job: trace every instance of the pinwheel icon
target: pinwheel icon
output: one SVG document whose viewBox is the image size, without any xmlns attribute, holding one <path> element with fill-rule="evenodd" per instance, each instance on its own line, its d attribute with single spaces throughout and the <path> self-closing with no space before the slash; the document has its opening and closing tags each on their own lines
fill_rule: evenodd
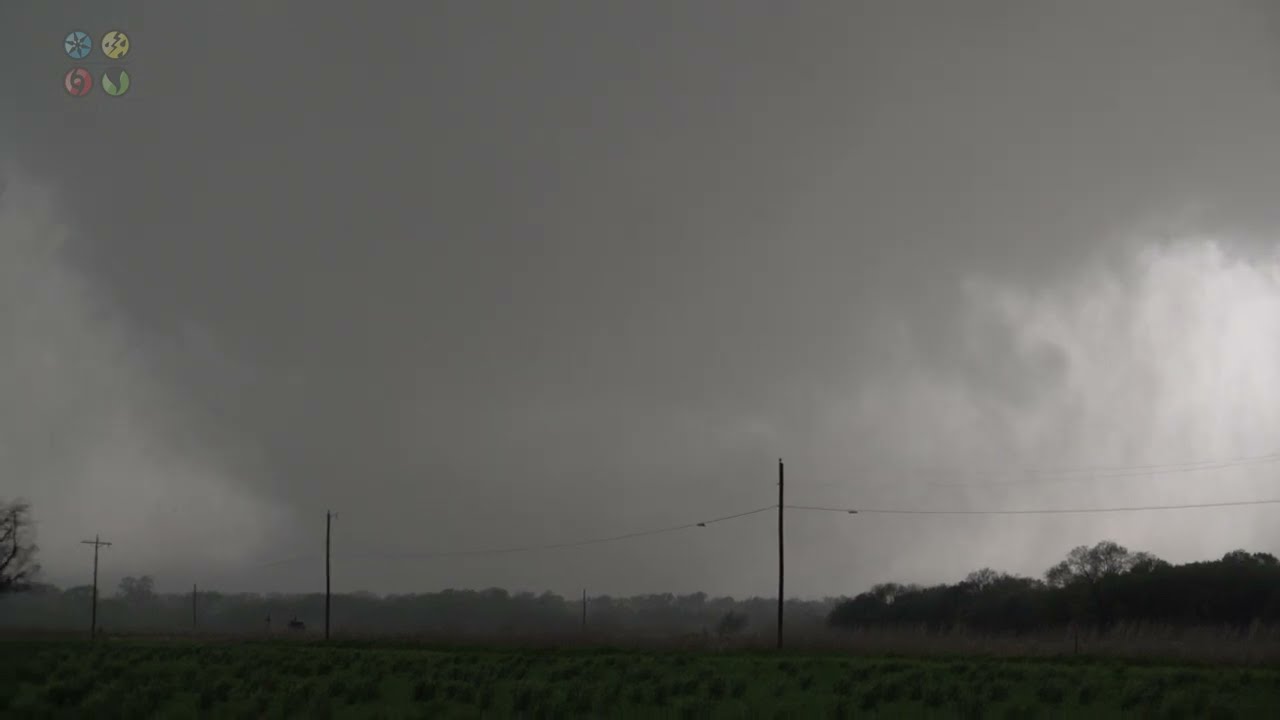
<svg viewBox="0 0 1280 720">
<path fill-rule="evenodd" d="M 67 35 L 64 41 L 64 50 L 71 59 L 79 60 L 88 56 L 92 50 L 93 42 L 89 35 L 81 31 L 73 31 Z"/>
</svg>

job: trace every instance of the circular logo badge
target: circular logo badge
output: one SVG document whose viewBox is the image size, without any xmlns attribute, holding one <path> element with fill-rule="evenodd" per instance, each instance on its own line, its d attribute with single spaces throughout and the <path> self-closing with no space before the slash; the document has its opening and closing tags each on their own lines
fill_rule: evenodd
<svg viewBox="0 0 1280 720">
<path fill-rule="evenodd" d="M 91 52 L 93 44 L 89 35 L 81 31 L 73 31 L 67 35 L 64 41 L 64 49 L 68 56 L 75 60 L 79 60 L 88 56 Z"/>
<path fill-rule="evenodd" d="M 130 44 L 129 39 L 124 32 L 114 30 L 105 34 L 101 41 L 102 52 L 110 59 L 120 59 L 127 55 L 130 49 Z"/>
<path fill-rule="evenodd" d="M 93 86 L 93 77 L 85 68 L 79 67 L 75 67 L 68 71 L 64 78 L 64 87 L 67 93 L 74 97 L 82 97 L 88 94 L 91 90 Z"/>
<path fill-rule="evenodd" d="M 103 73 L 101 80 L 101 85 L 104 92 L 110 96 L 117 97 L 125 95 L 128 91 L 130 87 L 130 77 L 127 71 L 122 68 L 112 68 Z"/>
</svg>

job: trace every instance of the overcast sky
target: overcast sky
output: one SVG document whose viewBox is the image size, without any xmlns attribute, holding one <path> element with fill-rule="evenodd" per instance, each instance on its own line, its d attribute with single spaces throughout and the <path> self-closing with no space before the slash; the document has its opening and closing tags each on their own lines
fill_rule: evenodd
<svg viewBox="0 0 1280 720">
<path fill-rule="evenodd" d="M 935 510 L 1106 507 L 1280 498 L 1279 462 L 1143 475 L 1035 473 L 1033 469 L 1172 464 L 1280 453 L 1280 13 L 1264 2 L 371 2 L 22 2 L 0 7 L 0 496 L 32 500 L 47 579 L 64 585 L 88 581 L 93 534 L 117 543 L 104 556 L 104 579 L 149 572 L 162 588 L 320 589 L 325 510 L 334 509 L 335 589 L 400 592 L 451 587 L 772 595 L 776 590 L 776 516 L 768 512 L 704 528 L 583 548 L 483 557 L 395 560 L 386 555 L 563 542 L 688 523 L 777 503 L 776 459 L 786 458 L 789 503 Z M 1037 575 L 1075 545 L 1109 538 L 1178 562 L 1218 556 L 1236 547 L 1280 552 L 1280 505 L 1106 515 L 964 516 L 788 513 L 788 590 L 802 596 L 852 594 L 880 581 L 950 582 L 981 565 Z M 67 97 L 62 39 L 71 30 L 130 33 L 130 95 Z"/>
</svg>

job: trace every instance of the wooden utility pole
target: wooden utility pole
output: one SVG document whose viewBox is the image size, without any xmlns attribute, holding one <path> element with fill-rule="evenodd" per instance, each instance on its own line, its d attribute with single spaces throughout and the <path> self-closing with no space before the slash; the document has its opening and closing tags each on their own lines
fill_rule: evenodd
<svg viewBox="0 0 1280 720">
<path fill-rule="evenodd" d="M 192 625 L 193 631 L 197 626 L 197 608 L 198 586 L 197 584 L 193 584 L 192 599 Z"/>
<path fill-rule="evenodd" d="M 582 595 L 582 629 L 585 634 L 587 619 L 587 597 L 586 590 L 584 587 Z"/>
<path fill-rule="evenodd" d="M 780 457 L 778 465 L 778 487 L 779 491 L 778 510 L 778 583 L 777 618 L 777 648 L 781 649 L 783 645 L 783 619 L 784 597 L 784 471 L 783 461 Z"/>
<path fill-rule="evenodd" d="M 331 526 L 332 512 L 326 512 L 325 567 L 326 581 L 325 604 L 325 620 L 324 635 L 326 642 L 329 638 L 330 634 L 330 609 L 331 605 L 330 566 L 330 550 Z"/>
<path fill-rule="evenodd" d="M 101 541 L 99 536 L 95 536 L 94 541 L 81 541 L 82 544 L 89 544 L 94 546 L 94 555 L 93 578 L 91 608 L 91 639 L 96 638 L 96 609 L 98 593 L 97 590 L 98 566 L 99 562 L 99 549 L 104 546 L 112 546 L 110 542 Z"/>
</svg>

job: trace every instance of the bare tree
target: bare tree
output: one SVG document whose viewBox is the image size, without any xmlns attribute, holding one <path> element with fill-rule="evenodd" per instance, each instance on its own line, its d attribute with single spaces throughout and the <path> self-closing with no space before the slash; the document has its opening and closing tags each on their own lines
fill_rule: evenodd
<svg viewBox="0 0 1280 720">
<path fill-rule="evenodd" d="M 1055 587 L 1064 587 L 1073 583 L 1082 581 L 1094 585 L 1104 578 L 1135 570 L 1151 570 L 1168 564 L 1147 552 L 1132 552 L 1113 541 L 1102 541 L 1092 547 L 1079 546 L 1071 550 L 1066 559 L 1046 571 L 1046 579 L 1049 585 Z"/>
<path fill-rule="evenodd" d="M 33 561 L 37 548 L 31 540 L 32 530 L 32 522 L 29 504 L 20 500 L 10 502 L 0 501 L 0 594 L 26 590 L 39 571 L 39 565 Z"/>
</svg>

